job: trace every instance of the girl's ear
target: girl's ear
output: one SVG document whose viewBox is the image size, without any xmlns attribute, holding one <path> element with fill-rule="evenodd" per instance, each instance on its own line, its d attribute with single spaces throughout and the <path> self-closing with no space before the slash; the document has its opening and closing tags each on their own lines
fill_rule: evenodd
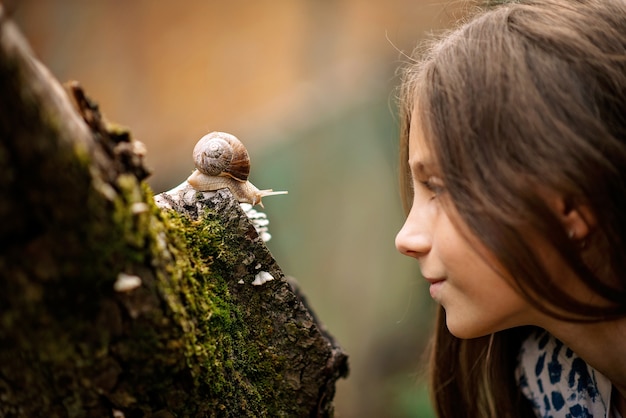
<svg viewBox="0 0 626 418">
<path fill-rule="evenodd" d="M 560 196 L 555 203 L 556 213 L 562 224 L 570 239 L 577 241 L 584 242 L 596 225 L 596 218 L 590 207 L 575 200 L 567 197 Z"/>
</svg>

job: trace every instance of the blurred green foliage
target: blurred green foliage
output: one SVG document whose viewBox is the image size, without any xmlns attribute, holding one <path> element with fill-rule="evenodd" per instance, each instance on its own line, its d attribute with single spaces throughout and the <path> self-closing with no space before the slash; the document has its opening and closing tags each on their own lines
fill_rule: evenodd
<svg viewBox="0 0 626 418">
<path fill-rule="evenodd" d="M 251 152 L 252 164 L 251 181 L 258 187 L 289 191 L 289 195 L 266 198 L 264 202 L 272 238 L 268 246 L 287 275 L 295 276 L 318 316 L 349 354 L 351 373 L 347 380 L 339 384 L 336 399 L 338 416 L 347 417 L 430 417 L 430 407 L 423 385 L 419 386 L 414 376 L 420 372 L 420 361 L 428 336 L 432 315 L 432 305 L 425 285 L 420 279 L 416 261 L 400 255 L 395 249 L 394 238 L 404 219 L 397 182 L 398 131 L 393 108 L 387 97 L 374 97 L 332 114 L 315 124 L 299 130 L 274 133 L 273 144 Z"/>
</svg>

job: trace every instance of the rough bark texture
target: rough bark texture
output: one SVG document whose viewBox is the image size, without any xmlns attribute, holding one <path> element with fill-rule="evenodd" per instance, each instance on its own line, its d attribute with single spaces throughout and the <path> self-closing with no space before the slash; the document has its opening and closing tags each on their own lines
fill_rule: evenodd
<svg viewBox="0 0 626 418">
<path fill-rule="evenodd" d="M 14 25 L 6 19 L 0 8 L 0 218 L 0 368 L 0 417 L 29 416 L 65 417 L 282 416 L 331 416 L 335 381 L 347 374 L 347 358 L 313 316 L 279 268 L 238 203 L 227 190 L 211 193 L 196 193 L 185 185 L 155 198 L 162 208 L 156 206 L 151 192 L 143 181 L 142 147 L 125 130 L 102 121 L 97 107 L 73 84 L 70 97 L 33 57 Z M 250 284 L 261 271 L 271 274 L 274 279 L 258 286 Z"/>
</svg>

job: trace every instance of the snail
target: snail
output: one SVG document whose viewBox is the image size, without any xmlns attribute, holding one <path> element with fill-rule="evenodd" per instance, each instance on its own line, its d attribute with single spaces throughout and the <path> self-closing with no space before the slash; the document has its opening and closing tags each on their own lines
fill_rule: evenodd
<svg viewBox="0 0 626 418">
<path fill-rule="evenodd" d="M 282 194 L 287 194 L 287 191 L 260 190 L 247 180 L 250 170 L 250 159 L 246 149 L 239 139 L 230 134 L 221 132 L 212 132 L 200 138 L 193 151 L 193 157 L 196 169 L 189 177 L 187 181 L 192 187 L 199 191 L 213 191 L 227 187 L 239 202 L 263 206 L 261 199 L 266 196 Z"/>
</svg>

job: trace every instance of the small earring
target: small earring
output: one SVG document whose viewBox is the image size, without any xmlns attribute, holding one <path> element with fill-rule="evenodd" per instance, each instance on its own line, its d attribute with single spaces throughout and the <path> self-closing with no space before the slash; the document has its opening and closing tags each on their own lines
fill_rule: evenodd
<svg viewBox="0 0 626 418">
<path fill-rule="evenodd" d="M 588 243 L 586 238 L 581 238 L 583 239 L 578 240 L 578 247 L 582 250 L 586 249 Z M 575 235 L 574 230 L 569 230 L 567 234 L 569 239 L 571 240 L 575 240 Z"/>
</svg>

